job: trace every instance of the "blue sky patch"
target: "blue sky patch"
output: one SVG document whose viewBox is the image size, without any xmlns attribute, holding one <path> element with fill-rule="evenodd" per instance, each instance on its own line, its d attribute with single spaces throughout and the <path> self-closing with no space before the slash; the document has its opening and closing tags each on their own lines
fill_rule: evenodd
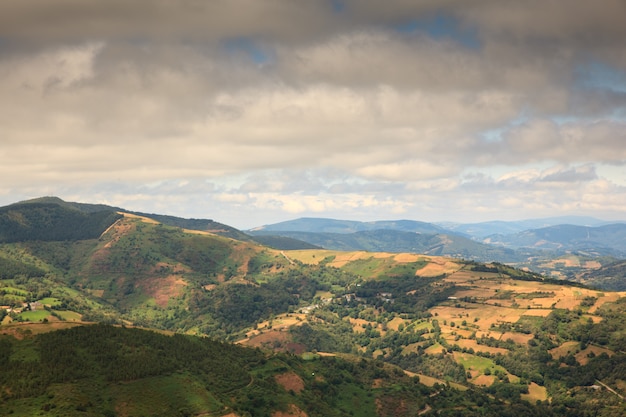
<svg viewBox="0 0 626 417">
<path fill-rule="evenodd" d="M 459 20 L 450 15 L 440 14 L 421 19 L 409 21 L 395 26 L 395 30 L 401 33 L 413 33 L 420 32 L 425 33 L 432 38 L 437 40 L 444 39 L 451 39 L 464 46 L 471 49 L 476 49 L 480 48 L 481 44 L 476 30 L 463 26 Z"/>
<path fill-rule="evenodd" d="M 599 61 L 592 61 L 580 67 L 576 71 L 580 84 L 585 87 L 607 90 L 611 90 L 617 92 L 626 93 L 626 72 L 622 71 L 603 62 Z"/>
<path fill-rule="evenodd" d="M 255 64 L 265 64 L 272 61 L 272 54 L 267 49 L 262 47 L 255 41 L 249 38 L 242 37 L 240 38 L 233 38 L 225 40 L 222 42 L 223 47 L 227 52 L 235 54 L 242 54 L 250 58 Z"/>
</svg>

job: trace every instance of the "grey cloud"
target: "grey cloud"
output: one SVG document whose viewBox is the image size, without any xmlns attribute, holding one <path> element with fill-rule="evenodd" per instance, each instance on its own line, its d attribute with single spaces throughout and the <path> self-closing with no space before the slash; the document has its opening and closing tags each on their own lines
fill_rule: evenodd
<svg viewBox="0 0 626 417">
<path fill-rule="evenodd" d="M 546 120 L 535 120 L 510 130 L 506 136 L 503 144 L 505 149 L 510 149 L 515 157 L 527 161 L 536 161 L 545 159 L 566 162 L 578 162 L 599 161 L 616 163 L 626 159 L 626 149 L 623 145 L 626 140 L 626 127 L 624 123 L 619 121 L 605 120 L 594 122 L 572 122 L 561 124 Z"/>
<path fill-rule="evenodd" d="M 589 181 L 598 179 L 595 168 L 592 166 L 584 166 L 580 167 L 575 167 L 562 170 L 555 172 L 549 173 L 543 176 L 539 181 L 548 182 L 571 183 L 573 182 Z"/>
<path fill-rule="evenodd" d="M 90 185 L 101 189 L 102 198 L 140 205 L 155 197 L 164 208 L 169 195 L 172 208 L 206 199 L 223 208 L 247 202 L 255 209 L 338 212 L 363 205 L 373 212 L 423 210 L 436 214 L 452 199 L 487 212 L 522 204 L 529 209 L 550 197 L 551 205 L 580 198 L 557 187 L 564 182 L 588 196 L 587 208 L 600 189 L 618 193 L 607 204 L 617 208 L 625 192 L 600 175 L 600 165 L 625 163 L 624 93 L 620 89 L 585 81 L 597 77 L 587 60 L 605 64 L 621 75 L 626 67 L 626 26 L 623 2 L 574 0 L 566 4 L 533 0 L 514 2 L 490 1 L 345 0 L 343 11 L 334 10 L 328 0 L 297 2 L 286 0 L 182 1 L 8 0 L 0 2 L 0 154 L 0 176 L 11 180 L 0 187 L 0 194 L 39 189 L 52 194 L 56 189 L 73 196 L 87 195 Z M 464 44 L 458 37 L 432 36 L 419 23 L 442 14 L 476 39 L 477 45 Z M 109 184 L 132 184 L 116 193 Z M 499 202 L 490 208 L 489 195 Z"/>
</svg>

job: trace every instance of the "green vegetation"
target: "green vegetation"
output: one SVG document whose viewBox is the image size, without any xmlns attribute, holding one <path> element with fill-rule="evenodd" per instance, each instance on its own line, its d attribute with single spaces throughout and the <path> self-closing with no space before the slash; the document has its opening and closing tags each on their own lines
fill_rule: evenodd
<svg viewBox="0 0 626 417">
<path fill-rule="evenodd" d="M 281 252 L 246 241 L 238 241 L 211 234 L 195 233 L 133 217 L 119 218 L 105 233 L 55 241 L 61 234 L 41 231 L 34 240 L 28 215 L 45 217 L 32 224 L 64 225 L 71 215 L 78 224 L 93 215 L 93 225 L 104 226 L 101 207 L 79 208 L 60 204 L 60 215 L 50 208 L 55 202 L 45 200 L 11 208 L 5 216 L 24 239 L 0 245 L 0 319 L 14 324 L 0 326 L 0 365 L 0 410 L 12 410 L 14 415 L 224 415 L 231 411 L 240 416 L 305 411 L 309 415 L 413 415 L 430 410 L 439 415 L 511 415 L 618 416 L 626 412 L 619 395 L 626 395 L 626 298 L 555 280 L 499 263 L 488 264 L 439 258 L 325 251 Z M 187 333 L 270 348 L 278 352 L 254 350 L 183 335 Z M 103 323 L 175 331 L 175 336 L 107 326 Z M 403 374 L 402 370 L 437 379 L 429 389 Z M 80 320 L 102 323 L 95 326 L 78 326 Z M 292 386 L 277 377 L 288 373 Z M 64 326 L 72 329 L 40 334 Z M 293 353 L 309 352 L 305 359 Z"/>
<path fill-rule="evenodd" d="M 76 240 L 96 238 L 102 233 L 121 216 L 110 209 L 91 213 L 86 213 L 54 203 L 38 202 L 24 202 L 0 208 L 0 242 L 13 242 L 37 240 L 46 241 L 53 241 Z"/>
<path fill-rule="evenodd" d="M 92 325 L 45 333 L 19 340 L 0 336 L 0 363 L 4 369 L 0 376 L 0 415 L 92 416 L 137 415 L 165 416 L 222 415 L 231 411 L 240 416 L 270 416 L 276 411 L 301 410 L 310 416 L 412 416 L 430 410 L 437 415 L 532 416 L 560 415 L 546 405 L 533 405 L 512 399 L 505 403 L 473 390 L 461 392 L 439 384 L 429 388 L 395 368 L 363 359 L 313 356 L 308 361 L 293 355 L 277 354 L 268 355 L 260 351 L 222 343 L 208 339 L 178 335 L 168 336 L 144 330 L 97 325 Z M 29 357 L 15 353 L 30 351 Z"/>
</svg>

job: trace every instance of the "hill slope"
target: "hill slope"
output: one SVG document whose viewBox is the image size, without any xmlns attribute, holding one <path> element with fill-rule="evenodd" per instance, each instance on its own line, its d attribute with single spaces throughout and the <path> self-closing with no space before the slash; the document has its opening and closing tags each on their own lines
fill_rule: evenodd
<svg viewBox="0 0 626 417">
<path fill-rule="evenodd" d="M 425 234 L 386 229 L 346 233 L 321 233 L 286 231 L 259 231 L 251 232 L 255 236 L 263 236 L 267 233 L 299 240 L 324 248 L 334 250 L 354 251 L 363 250 L 374 252 L 400 252 L 418 253 L 441 256 L 450 256 L 487 262 L 496 260 L 502 262 L 519 262 L 527 259 L 530 251 L 520 251 L 482 244 L 461 236 L 440 234 Z"/>
<path fill-rule="evenodd" d="M 348 234 L 357 232 L 379 230 L 391 230 L 420 233 L 444 233 L 444 229 L 434 224 L 409 220 L 381 221 L 365 222 L 319 218 L 302 218 L 294 220 L 287 221 L 255 228 L 249 231 L 252 235 L 258 232 L 263 232 L 263 234 L 269 234 L 272 232 L 300 232 L 329 233 Z"/>
<path fill-rule="evenodd" d="M 486 239 L 489 243 L 502 245 L 513 248 L 525 247 L 578 251 L 596 254 L 597 256 L 610 255 L 621 257 L 626 257 L 626 224 L 617 223 L 595 227 L 568 225 L 560 225 L 526 231 L 510 235 L 497 235 L 491 236 Z"/>
<path fill-rule="evenodd" d="M 578 410 L 608 416 L 626 412 L 618 396 L 626 394 L 623 367 L 626 344 L 626 294 L 596 290 L 547 278 L 498 263 L 487 264 L 438 256 L 385 252 L 314 250 L 281 251 L 208 233 L 164 225 L 152 219 L 126 213 L 97 238 L 62 241 L 29 240 L 0 244 L 0 264 L 7 268 L 0 280 L 0 306 L 1 329 L 22 336 L 35 327 L 25 325 L 14 331 L 14 322 L 39 323 L 54 327 L 88 320 L 164 329 L 219 338 L 291 355 L 314 351 L 346 354 L 373 360 L 382 368 L 386 362 L 418 375 L 435 389 L 437 401 L 454 396 L 441 415 L 459 413 L 459 404 L 466 405 L 470 416 L 477 402 L 466 402 L 454 389 L 442 394 L 442 385 L 468 390 L 468 398 L 480 398 L 496 410 L 499 404 L 519 404 L 551 401 L 547 411 L 562 415 L 577 415 Z M 357 411 L 359 401 L 367 401 L 369 411 L 374 398 L 359 389 L 344 386 L 347 376 L 334 372 L 315 382 L 315 389 L 337 393 L 338 409 Z M 28 349 L 29 341 L 9 353 L 9 363 L 23 371 L 41 368 L 37 349 Z M 151 349 L 122 343 L 113 351 L 150 364 Z M 70 357 L 98 364 L 98 354 L 79 344 Z M 165 384 L 184 385 L 186 368 L 167 369 L 175 379 L 166 379 Z M 420 406 L 405 411 L 408 416 L 425 410 L 423 400 L 415 399 Z M 50 386 L 69 381 L 62 379 L 49 385 L 46 379 L 34 386 Z M 52 367 L 51 375 L 63 376 L 65 372 Z M 400 401 L 388 415 L 399 415 Z M 139 375 L 142 384 L 158 384 Z M 536 415 L 548 415 L 532 407 L 528 410 Z M 306 403 L 293 402 L 301 411 Z M 193 376 L 190 385 L 201 384 Z M 352 402 L 353 391 L 358 399 L 371 398 Z M 392 237 L 401 232 L 387 231 Z"/>
<path fill-rule="evenodd" d="M 55 241 L 93 239 L 98 237 L 121 216 L 114 211 L 109 209 L 88 212 L 84 212 L 67 205 L 54 202 L 31 201 L 15 204 L 0 208 L 0 242 L 14 242 L 38 240 L 43 241 Z"/>
<path fill-rule="evenodd" d="M 144 330 L 97 325 L 81 326 L 51 332 L 40 324 L 35 330 L 49 332 L 30 336 L 21 334 L 20 339 L 0 335 L 0 363 L 4 369 L 0 376 L 0 415 L 97 416 L 258 416 L 301 415 L 326 417 L 358 415 L 362 416 L 413 415 L 421 410 L 445 410 L 450 407 L 437 398 L 437 390 L 427 387 L 389 367 L 382 367 L 370 361 L 359 362 L 314 356 L 307 361 L 292 355 L 268 355 L 260 351 L 200 338 L 177 335 L 168 336 Z M 487 407 L 462 399 L 459 394 L 450 393 L 474 411 L 484 408 L 493 416 L 501 405 L 486 399 Z M 394 414 L 401 403 L 406 412 Z M 519 408 L 522 412 L 529 407 L 520 404 Z M 489 411 L 489 403 L 493 403 L 493 410 Z"/>
</svg>

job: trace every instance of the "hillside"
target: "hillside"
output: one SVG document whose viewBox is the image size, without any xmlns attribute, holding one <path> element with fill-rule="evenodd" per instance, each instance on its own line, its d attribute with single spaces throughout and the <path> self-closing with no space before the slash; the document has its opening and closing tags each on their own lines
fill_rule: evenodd
<svg viewBox="0 0 626 417">
<path fill-rule="evenodd" d="M 105 209 L 97 211 L 85 212 L 57 202 L 32 201 L 15 204 L 0 208 L 0 242 L 43 241 L 59 241 L 93 239 L 98 237 L 121 216 L 112 210 Z"/>
<path fill-rule="evenodd" d="M 0 328 L 0 332 L 16 334 L 18 338 L 0 335 L 0 363 L 4 369 L 0 376 L 0 415 L 95 416 L 268 416 L 391 416 L 414 415 L 421 410 L 447 411 L 450 398 L 474 411 L 487 409 L 487 415 L 494 415 L 504 405 L 476 392 L 475 398 L 465 399 L 458 393 L 451 392 L 443 402 L 439 393 L 446 387 L 428 388 L 390 366 L 382 366 L 372 361 L 359 361 L 313 355 L 305 359 L 285 354 L 268 355 L 260 351 L 217 342 L 209 339 L 177 335 L 169 336 L 144 330 L 97 325 L 77 326 L 55 331 L 48 325 L 37 325 L 30 328 Z M 525 404 L 518 404 L 520 415 L 536 415 L 537 411 Z"/>
<path fill-rule="evenodd" d="M 527 247 L 554 250 L 562 250 L 577 251 L 598 256 L 604 256 L 609 255 L 619 257 L 626 257 L 626 224 L 619 223 L 593 227 L 570 225 L 560 225 L 537 229 L 528 230 L 510 235 L 492 235 L 484 240 L 489 243 L 514 248 Z"/>
<path fill-rule="evenodd" d="M 531 219 L 515 221 L 491 221 L 475 223 L 454 223 L 450 222 L 438 223 L 438 225 L 448 230 L 453 232 L 470 236 L 475 239 L 480 240 L 492 235 L 509 235 L 533 229 L 537 229 L 560 225 L 571 225 L 589 227 L 594 227 L 604 225 L 610 223 L 596 218 L 584 216 L 562 216 L 558 217 L 553 217 L 537 219 Z"/>
<path fill-rule="evenodd" d="M 249 236 L 235 228 L 209 219 L 189 219 L 166 215 L 139 212 L 102 204 L 93 204 L 73 202 L 67 202 L 57 197 L 42 197 L 13 204 L 0 209 L 13 212 L 19 212 L 21 216 L 30 216 L 26 213 L 21 213 L 24 208 L 31 207 L 31 216 L 39 221 L 48 221 L 49 223 L 41 223 L 36 226 L 51 233 L 58 228 L 71 232 L 70 224 L 76 229 L 82 230 L 86 227 L 70 217 L 73 216 L 81 216 L 77 212 L 83 213 L 85 217 L 94 217 L 94 213 L 118 213 L 122 212 L 140 217 L 151 219 L 162 224 L 178 228 L 201 231 L 241 240 L 250 240 Z M 66 238 L 37 239 L 40 240 L 77 240 L 100 236 L 92 234 L 77 235 Z M 35 207 L 46 207 L 50 210 L 55 210 L 60 213 L 53 216 L 36 212 Z M 57 223 L 65 217 L 69 217 L 64 223 Z M 6 225 L 0 225 L 2 231 Z M 18 237 L 15 241 L 23 240 Z"/>
<path fill-rule="evenodd" d="M 357 250 L 418 253 L 453 257 L 484 262 L 498 261 L 560 279 L 584 280 L 587 274 L 626 257 L 626 225 L 622 223 L 609 224 L 595 218 L 570 216 L 509 222 L 496 221 L 470 224 L 442 223 L 437 226 L 429 223 L 406 221 L 363 222 L 313 218 L 304 218 L 256 228 L 246 232 L 256 239 L 270 239 L 270 236 L 287 237 L 328 249 L 350 251 Z M 605 280 L 590 280 L 589 283 L 605 289 L 615 289 Z M 277 240 L 275 247 L 279 249 L 296 249 L 294 245 L 282 247 Z M 559 222 L 571 222 L 576 224 L 564 224 Z"/>
<path fill-rule="evenodd" d="M 486 245 L 461 236 L 440 234 L 426 234 L 387 229 L 381 229 L 348 233 L 322 233 L 287 231 L 261 231 L 249 232 L 255 237 L 266 236 L 266 233 L 294 239 L 331 250 L 355 251 L 364 250 L 374 252 L 399 252 L 420 253 L 430 255 L 449 256 L 486 262 L 490 262 L 496 260 L 502 262 L 523 262 L 530 256 L 531 251 L 517 251 L 500 247 Z"/>
<path fill-rule="evenodd" d="M 283 358 L 309 357 L 312 352 L 347 355 L 356 363 L 372 361 L 374 367 L 397 366 L 432 388 L 421 388 L 432 400 L 410 394 L 416 404 L 405 409 L 390 399 L 393 411 L 379 405 L 377 393 L 370 391 L 391 378 L 387 373 L 366 388 L 346 388 L 346 376 L 331 379 L 332 371 L 311 388 L 331 391 L 339 404 L 348 400 L 341 413 L 360 415 L 404 415 L 413 415 L 430 407 L 441 411 L 440 415 L 459 415 L 461 403 L 469 416 L 484 406 L 483 415 L 503 415 L 502 404 L 521 406 L 528 415 L 622 415 L 626 410 L 618 395 L 626 395 L 626 373 L 623 369 L 626 347 L 626 294 L 592 289 L 579 284 L 550 279 L 496 262 L 486 264 L 464 259 L 422 254 L 315 249 L 299 250 L 276 250 L 251 242 L 165 225 L 147 217 L 126 213 L 96 238 L 57 241 L 27 240 L 0 244 L 0 308 L 1 331 L 22 337 L 37 326 L 61 327 L 90 321 L 151 328 L 215 338 L 278 353 Z M 22 373 L 29 369 L 23 358 L 40 360 L 29 346 L 41 342 L 11 342 L 10 360 Z M 39 381 L 34 407 L 46 405 L 41 395 L 50 395 L 51 387 L 68 382 L 58 370 L 50 373 L 61 377 Z M 100 360 L 89 346 L 77 346 L 71 358 L 97 364 Z M 177 366 L 166 370 L 169 386 L 178 387 L 188 381 L 177 376 L 191 371 Z M 153 355 L 148 347 L 126 348 L 124 341 L 111 352 Z M 320 415 L 304 402 L 291 402 L 309 415 Z M 272 413 L 291 405 L 277 403 L 266 409 Z M 366 409 L 349 400 L 351 395 L 368 403 Z M 230 400 L 220 397 L 219 407 L 235 407 Z M 260 398 L 271 398 L 268 387 L 269 391 L 259 391 Z M 390 392 L 409 392 L 399 385 Z M 204 384 L 194 376 L 189 385 Z M 15 398 L 12 407 L 27 404 Z M 247 411 L 237 409 L 234 415 L 245 416 Z M 71 377 L 72 384 L 84 376 Z"/>
<path fill-rule="evenodd" d="M 256 234 L 261 231 L 264 234 L 270 234 L 274 232 L 302 232 L 329 233 L 348 234 L 358 232 L 380 230 L 392 230 L 419 233 L 442 233 L 446 231 L 438 226 L 430 223 L 408 220 L 382 221 L 362 222 L 358 221 L 317 218 L 300 218 L 298 219 L 258 227 L 248 231 L 252 234 Z"/>
<path fill-rule="evenodd" d="M 625 260 L 614 262 L 592 271 L 581 274 L 578 278 L 579 281 L 588 283 L 597 287 L 615 291 L 626 291 L 626 261 Z"/>
</svg>

